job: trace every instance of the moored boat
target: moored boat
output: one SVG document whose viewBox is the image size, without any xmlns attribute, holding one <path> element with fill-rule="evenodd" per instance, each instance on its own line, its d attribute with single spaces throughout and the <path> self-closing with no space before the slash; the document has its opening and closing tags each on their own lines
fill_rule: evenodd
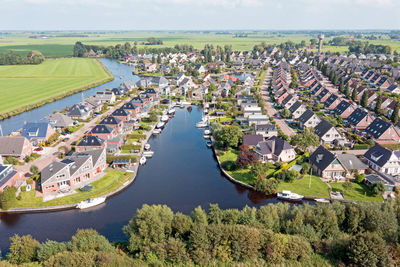
<svg viewBox="0 0 400 267">
<path fill-rule="evenodd" d="M 139 161 L 140 165 L 144 165 L 146 162 L 146 157 L 144 156 L 142 156 Z"/>
<path fill-rule="evenodd" d="M 144 157 L 149 158 L 147 157 L 152 157 L 154 153 L 153 151 L 144 151 L 143 154 Z"/>
<path fill-rule="evenodd" d="M 151 148 L 150 143 L 149 145 L 148 143 L 144 145 L 144 149 L 147 150 L 149 150 Z"/>
<path fill-rule="evenodd" d="M 168 110 L 168 115 L 172 115 L 175 114 L 175 110 L 176 109 L 172 108 Z"/>
<path fill-rule="evenodd" d="M 161 117 L 161 121 L 163 122 L 167 122 L 169 118 L 168 115 L 164 115 Z"/>
<path fill-rule="evenodd" d="M 278 192 L 277 194 L 277 198 L 280 199 L 284 200 L 295 201 L 301 200 L 305 197 L 304 196 L 297 194 L 287 190 L 283 190 L 282 192 Z"/>
<path fill-rule="evenodd" d="M 212 137 L 209 135 L 203 135 L 203 138 L 206 139 L 210 139 Z"/>
<path fill-rule="evenodd" d="M 211 133 L 211 131 L 207 129 L 205 130 L 204 131 L 205 136 L 206 135 L 210 135 Z"/>
<path fill-rule="evenodd" d="M 84 201 L 81 201 L 76 207 L 80 209 L 84 209 L 99 205 L 100 204 L 104 203 L 106 199 L 106 197 L 100 197 L 96 198 L 90 199 L 92 198 L 90 198 Z"/>
<path fill-rule="evenodd" d="M 328 199 L 320 198 L 316 198 L 315 201 L 321 203 L 330 203 L 330 200 Z"/>
<path fill-rule="evenodd" d="M 157 123 L 156 128 L 160 129 L 161 128 L 165 126 L 165 123 L 160 121 L 160 122 Z"/>
<path fill-rule="evenodd" d="M 212 146 L 212 142 L 211 141 L 207 141 L 206 143 L 207 147 L 211 148 L 210 147 Z"/>
</svg>

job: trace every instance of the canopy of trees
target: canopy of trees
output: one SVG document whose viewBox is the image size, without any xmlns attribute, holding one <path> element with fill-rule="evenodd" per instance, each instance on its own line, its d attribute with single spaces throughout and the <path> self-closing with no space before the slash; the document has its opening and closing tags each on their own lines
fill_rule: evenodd
<svg viewBox="0 0 400 267">
<path fill-rule="evenodd" d="M 33 51 L 29 52 L 27 56 L 22 56 L 13 52 L 14 51 L 10 51 L 5 53 L 0 53 L 0 65 L 15 65 L 34 64 L 38 64 L 42 63 L 45 59 L 45 57 L 38 51 Z"/>
</svg>

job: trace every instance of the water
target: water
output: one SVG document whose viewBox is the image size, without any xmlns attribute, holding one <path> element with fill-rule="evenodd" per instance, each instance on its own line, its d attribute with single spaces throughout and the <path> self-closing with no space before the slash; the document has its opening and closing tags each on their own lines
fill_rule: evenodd
<svg viewBox="0 0 400 267">
<path fill-rule="evenodd" d="M 72 210 L 50 213 L 1 215 L 0 228 L 0 247 L 4 252 L 9 245 L 9 237 L 16 233 L 21 234 L 31 234 L 40 241 L 48 239 L 61 241 L 69 240 L 78 228 L 94 228 L 111 240 L 122 240 L 126 238 L 122 232 L 122 228 L 143 204 L 166 204 L 176 211 L 188 213 L 200 204 L 205 209 L 212 203 L 218 203 L 221 208 L 242 208 L 246 205 L 258 206 L 277 201 L 273 199 L 268 199 L 263 195 L 231 183 L 221 173 L 211 150 L 206 146 L 202 130 L 195 128 L 195 123 L 201 119 L 201 111 L 194 107 L 191 113 L 185 109 L 177 109 L 175 118 L 170 120 L 161 134 L 150 139 L 151 148 L 155 153 L 145 166 L 140 167 L 136 181 L 129 187 L 118 195 L 107 200 L 105 204 L 88 211 Z"/>
<path fill-rule="evenodd" d="M 20 129 L 23 127 L 24 121 L 31 122 L 38 122 L 46 116 L 50 114 L 55 110 L 61 110 L 69 106 L 79 103 L 82 99 L 82 93 L 84 98 L 94 95 L 98 91 L 103 91 L 106 89 L 111 89 L 117 87 L 119 87 L 122 82 L 126 80 L 132 80 L 136 82 L 140 78 L 137 76 L 132 76 L 132 67 L 118 63 L 117 61 L 108 59 L 100 59 L 102 62 L 114 76 L 114 80 L 96 87 L 90 89 L 67 97 L 51 103 L 42 106 L 36 109 L 31 110 L 1 121 L 0 120 L 0 125 L 3 131 L 3 135 L 7 135 L 12 132 Z"/>
</svg>

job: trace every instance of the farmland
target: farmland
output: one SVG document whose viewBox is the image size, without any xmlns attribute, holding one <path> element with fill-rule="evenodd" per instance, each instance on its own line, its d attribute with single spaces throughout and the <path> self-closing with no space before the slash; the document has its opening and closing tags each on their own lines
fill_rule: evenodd
<svg viewBox="0 0 400 267">
<path fill-rule="evenodd" d="M 105 70 L 103 66 L 98 60 L 86 58 L 60 58 L 58 59 L 49 59 L 38 65 L 22 65 L 0 66 L 0 92 L 2 97 L 0 99 L 0 115 L 32 105 L 38 104 L 44 101 L 50 101 L 56 97 L 64 96 L 76 91 L 82 90 L 111 79 L 111 75 Z"/>
</svg>

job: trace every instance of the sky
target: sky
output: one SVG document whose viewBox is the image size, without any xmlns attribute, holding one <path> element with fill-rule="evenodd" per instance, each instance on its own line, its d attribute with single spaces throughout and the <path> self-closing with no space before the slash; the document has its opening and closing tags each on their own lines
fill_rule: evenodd
<svg viewBox="0 0 400 267">
<path fill-rule="evenodd" d="M 308 29 L 313 30 L 326 29 L 400 29 L 400 0 L 0 0 L 0 30 L 235 30 L 295 30 Z"/>
</svg>

